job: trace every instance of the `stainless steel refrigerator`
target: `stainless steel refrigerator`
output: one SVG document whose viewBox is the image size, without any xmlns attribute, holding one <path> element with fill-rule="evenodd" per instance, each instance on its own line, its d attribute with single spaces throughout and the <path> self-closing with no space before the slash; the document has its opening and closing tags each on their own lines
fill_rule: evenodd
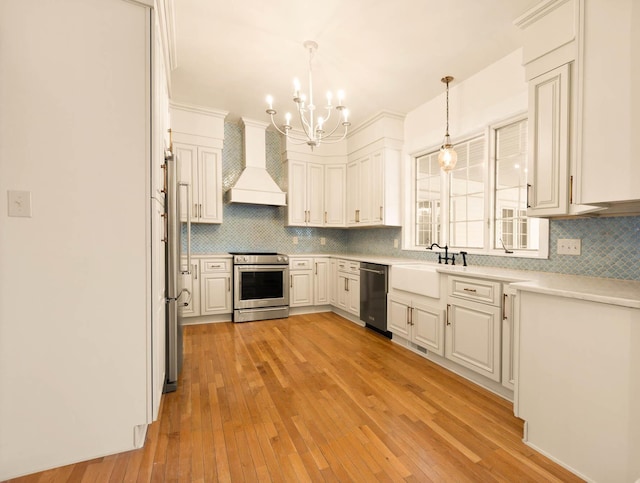
<svg viewBox="0 0 640 483">
<path fill-rule="evenodd" d="M 181 186 L 178 180 L 178 158 L 169 150 L 165 156 L 167 182 L 166 183 L 166 208 L 165 219 L 167 224 L 166 262 L 166 288 L 167 292 L 166 303 L 166 372 L 163 392 L 171 392 L 177 389 L 178 379 L 182 365 L 183 349 L 182 325 L 178 313 L 178 307 L 184 291 L 181 286 L 181 231 L 180 208 L 180 194 Z"/>
</svg>

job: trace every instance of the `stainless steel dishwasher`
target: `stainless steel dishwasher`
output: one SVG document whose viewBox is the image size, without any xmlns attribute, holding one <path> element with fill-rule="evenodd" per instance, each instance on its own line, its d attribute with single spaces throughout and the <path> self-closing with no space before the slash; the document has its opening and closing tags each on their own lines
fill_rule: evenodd
<svg viewBox="0 0 640 483">
<path fill-rule="evenodd" d="M 379 264 L 369 263 L 360 263 L 360 320 L 364 322 L 368 328 L 372 329 L 390 338 L 391 334 L 387 329 L 387 302 L 388 280 L 388 266 Z"/>
</svg>

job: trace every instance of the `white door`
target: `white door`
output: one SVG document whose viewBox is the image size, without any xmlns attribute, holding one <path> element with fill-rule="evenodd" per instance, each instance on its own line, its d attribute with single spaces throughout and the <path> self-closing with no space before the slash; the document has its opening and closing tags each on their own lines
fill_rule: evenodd
<svg viewBox="0 0 640 483">
<path fill-rule="evenodd" d="M 417 344 L 439 355 L 444 355 L 444 326 L 443 309 L 419 303 L 414 303 L 411 311 L 412 333 L 412 341 Z"/>
<path fill-rule="evenodd" d="M 329 278 L 329 270 L 330 268 L 328 259 L 314 259 L 314 281 L 313 285 L 314 289 L 314 305 L 324 305 L 329 303 L 329 286 L 328 282 Z"/>
<path fill-rule="evenodd" d="M 308 214 L 307 218 L 309 226 L 323 226 L 324 212 L 324 168 L 322 165 L 309 163 L 307 166 L 307 204 Z"/>
<path fill-rule="evenodd" d="M 290 271 L 290 306 L 293 307 L 313 305 L 313 289 L 312 285 L 313 275 L 313 270 L 296 270 L 294 271 Z"/>
<path fill-rule="evenodd" d="M 306 163 L 294 161 L 289 161 L 287 165 L 288 187 L 289 191 L 287 195 L 288 200 L 288 221 L 289 225 L 300 226 L 306 225 L 307 215 L 307 208 L 306 197 L 307 199 Z"/>
<path fill-rule="evenodd" d="M 409 340 L 409 313 L 411 304 L 410 300 L 394 296 L 388 295 L 388 302 L 387 312 L 388 318 L 387 319 L 388 330 L 393 333 L 403 337 Z"/>
<path fill-rule="evenodd" d="M 500 367 L 501 350 L 500 345 L 500 308 L 469 301 L 459 302 L 449 304 L 448 324 L 446 332 L 445 357 L 487 377 L 496 381 L 500 381 L 501 374 Z"/>
<path fill-rule="evenodd" d="M 326 212 L 324 222 L 324 226 L 337 226 L 341 227 L 345 226 L 345 195 L 346 173 L 346 167 L 343 163 L 339 165 L 329 165 L 325 166 L 325 190 L 324 203 Z"/>
<path fill-rule="evenodd" d="M 198 203 L 198 221 L 205 223 L 222 223 L 222 199 L 221 168 L 221 150 L 212 148 L 198 147 L 199 180 L 198 199 L 193 201 Z"/>
<path fill-rule="evenodd" d="M 201 283 L 200 304 L 201 310 L 200 315 L 205 315 L 231 313 L 231 283 L 229 274 L 207 274 L 202 276 Z"/>
<path fill-rule="evenodd" d="M 357 224 L 357 218 L 359 206 L 359 165 L 357 161 L 347 163 L 346 182 L 346 193 L 347 221 L 347 225 L 353 226 Z"/>
<path fill-rule="evenodd" d="M 193 145 L 174 143 L 174 152 L 177 159 L 179 168 L 178 177 L 178 182 L 183 183 L 189 183 L 188 191 L 189 203 L 187 203 L 187 188 L 181 188 L 179 193 L 180 199 L 180 218 L 184 223 L 187 219 L 187 211 L 189 209 L 192 221 L 197 218 L 197 200 L 198 195 L 197 174 L 198 170 L 197 155 L 197 147 Z"/>
</svg>

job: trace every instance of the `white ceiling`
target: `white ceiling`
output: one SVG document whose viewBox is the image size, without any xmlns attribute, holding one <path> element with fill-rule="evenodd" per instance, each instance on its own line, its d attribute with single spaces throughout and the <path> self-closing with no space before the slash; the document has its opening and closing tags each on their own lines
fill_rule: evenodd
<svg viewBox="0 0 640 483">
<path fill-rule="evenodd" d="M 326 91 L 343 89 L 353 124 L 357 125 L 382 110 L 405 113 L 445 91 L 440 77 L 451 75 L 456 78 L 451 86 L 520 47 L 520 33 L 512 21 L 540 0 L 235 0 L 174 0 L 176 56 L 177 67 L 172 73 L 172 97 L 174 101 L 230 111 L 230 118 L 245 117 L 268 122 L 265 99 L 268 93 L 274 97 L 274 107 L 282 117 L 286 111 L 293 111 L 293 78 L 298 76 L 306 93 L 308 54 L 302 45 L 305 40 L 314 40 L 320 45 L 313 63 L 314 96 L 324 98 Z"/>
</svg>

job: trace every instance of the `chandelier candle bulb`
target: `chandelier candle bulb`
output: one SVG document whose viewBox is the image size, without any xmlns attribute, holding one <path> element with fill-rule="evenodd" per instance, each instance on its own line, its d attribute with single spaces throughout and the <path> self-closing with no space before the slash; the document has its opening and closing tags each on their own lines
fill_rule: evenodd
<svg viewBox="0 0 640 483">
<path fill-rule="evenodd" d="M 312 75 L 312 61 L 318 47 L 316 42 L 308 40 L 302 43 L 309 55 L 308 85 L 309 89 L 307 94 L 300 92 L 301 85 L 298 78 L 294 78 L 294 100 L 299 116 L 299 127 L 295 128 L 290 124 L 292 117 L 288 112 L 285 116 L 285 124 L 279 126 L 273 117 L 277 113 L 273 106 L 273 100 L 271 96 L 267 97 L 268 108 L 265 112 L 271 117 L 271 122 L 277 131 L 284 135 L 293 144 L 306 144 L 312 149 L 322 143 L 335 143 L 343 141 L 346 137 L 350 124 L 346 107 L 343 103 L 344 93 L 341 89 L 337 94 L 337 105 L 332 105 L 333 95 L 331 91 L 326 92 L 327 103 L 323 108 L 327 111 L 321 115 L 316 116 L 315 109 L 321 110 L 324 109 L 314 104 L 313 82 Z M 332 109 L 339 110 L 336 121 L 332 123 L 332 127 L 328 127 Z M 340 111 L 344 117 L 344 121 L 340 121 Z M 339 134 L 335 132 L 341 127 L 343 128 Z M 325 125 L 328 129 L 325 135 Z"/>
</svg>

